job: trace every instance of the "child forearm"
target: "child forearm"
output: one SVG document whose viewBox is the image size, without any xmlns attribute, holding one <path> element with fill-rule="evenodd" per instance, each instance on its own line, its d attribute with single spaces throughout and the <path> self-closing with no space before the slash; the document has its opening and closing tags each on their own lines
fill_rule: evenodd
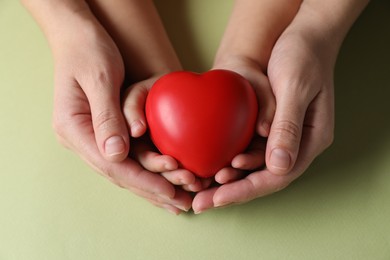
<svg viewBox="0 0 390 260">
<path fill-rule="evenodd" d="M 120 50 L 125 64 L 127 76 L 130 76 L 133 81 L 143 80 L 156 74 L 182 69 L 180 63 L 169 40 L 152 1 L 148 0 L 115 0 L 111 1 L 97 0 L 88 1 L 92 10 L 113 38 Z"/>
<path fill-rule="evenodd" d="M 244 59 L 257 63 L 265 73 L 272 48 L 279 36 L 290 23 L 297 12 L 302 1 L 300 0 L 236 0 L 234 8 L 215 60 L 215 64 L 225 63 L 237 58 Z"/>
</svg>

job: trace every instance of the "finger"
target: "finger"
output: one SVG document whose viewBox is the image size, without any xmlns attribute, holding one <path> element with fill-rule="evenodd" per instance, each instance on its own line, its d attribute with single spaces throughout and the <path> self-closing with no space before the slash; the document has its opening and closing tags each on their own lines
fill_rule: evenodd
<svg viewBox="0 0 390 260">
<path fill-rule="evenodd" d="M 159 173 L 174 185 L 182 185 L 184 190 L 189 191 L 196 192 L 202 189 L 202 183 L 196 178 L 194 174 L 187 170 L 183 169 L 178 169 L 178 164 L 175 159 L 170 156 L 166 155 L 162 155 L 152 150 L 154 149 L 150 143 L 150 140 L 141 137 L 136 140 L 133 145 L 132 156 L 146 169 L 153 172 Z"/>
<path fill-rule="evenodd" d="M 232 167 L 243 170 L 254 170 L 264 165 L 265 160 L 264 157 L 264 151 L 249 151 L 246 153 L 237 155 L 237 156 L 233 158 L 232 163 Z"/>
<path fill-rule="evenodd" d="M 261 67 L 249 70 L 242 70 L 238 69 L 237 73 L 238 72 L 250 82 L 255 91 L 258 103 L 258 114 L 256 128 L 256 132 L 261 136 L 266 137 L 269 135 L 270 129 L 273 119 L 275 112 L 276 107 L 275 98 L 273 94 L 271 86 L 267 76 L 261 71 Z"/>
<path fill-rule="evenodd" d="M 170 213 L 177 216 L 178 215 L 180 215 L 182 211 L 178 208 L 171 205 L 167 204 L 160 203 L 150 199 L 147 199 L 151 204 L 157 207 L 162 208 L 166 210 Z"/>
<path fill-rule="evenodd" d="M 197 178 L 196 177 L 194 182 L 190 184 L 186 184 L 182 185 L 182 188 L 187 191 L 192 192 L 196 192 L 200 191 L 204 189 L 204 185 L 205 185 L 202 179 Z"/>
<path fill-rule="evenodd" d="M 164 208 L 169 212 L 175 215 L 179 215 L 182 211 L 176 207 L 173 206 L 168 204 L 164 204 L 163 203 L 162 208 Z"/>
<path fill-rule="evenodd" d="M 75 118 L 73 121 L 79 124 L 72 124 L 66 131 L 66 136 L 75 151 L 92 167 L 98 172 L 119 186 L 130 190 L 134 188 L 140 189 L 147 193 L 153 194 L 160 197 L 169 199 L 175 197 L 175 190 L 172 184 L 171 184 L 165 179 L 163 177 L 150 172 L 141 167 L 138 163 L 128 158 L 121 162 L 109 162 L 105 160 L 100 153 L 96 144 L 94 136 L 94 130 L 90 122 L 87 121 L 91 119 L 87 117 L 85 118 Z"/>
<path fill-rule="evenodd" d="M 124 115 L 126 119 L 130 133 L 132 137 L 137 137 L 141 136 L 145 133 L 147 126 L 144 109 L 145 109 L 145 104 L 149 86 L 146 85 L 148 81 L 144 82 L 137 83 L 129 87 L 125 92 L 123 102 L 123 107 Z"/>
<path fill-rule="evenodd" d="M 153 172 L 158 172 L 171 171 L 177 169 L 178 165 L 175 159 L 168 155 L 162 155 L 156 152 L 149 150 L 152 148 L 148 145 L 143 143 L 141 144 L 137 143 L 134 148 L 134 150 L 132 154 L 137 161 L 146 169 Z"/>
<path fill-rule="evenodd" d="M 132 157 L 136 159 L 144 168 L 152 172 L 156 172 L 160 173 L 161 172 L 170 171 L 174 170 L 178 168 L 178 164 L 174 158 L 168 155 L 162 155 L 159 153 L 154 151 L 155 147 L 151 143 L 151 141 L 147 138 L 141 137 L 134 140 L 133 144 L 132 154 L 131 152 Z"/>
<path fill-rule="evenodd" d="M 172 209 L 172 207 L 186 212 L 191 208 L 192 202 L 192 198 L 190 194 L 177 187 L 175 191 L 175 196 L 172 198 L 168 198 L 170 199 L 163 198 L 136 188 L 133 188 L 132 191 L 139 196 L 145 198 L 153 204 L 157 206 L 166 208 L 165 205 L 169 205 L 170 207 L 168 208 Z"/>
<path fill-rule="evenodd" d="M 276 107 L 275 98 L 272 92 L 268 78 L 262 73 L 256 73 L 256 79 L 250 80 L 253 86 L 256 93 L 259 107 L 259 110 L 257 120 L 257 125 L 256 129 L 258 134 L 263 137 L 267 137 L 269 135 L 271 126 L 275 112 Z"/>
<path fill-rule="evenodd" d="M 332 123 L 332 116 L 327 120 L 322 120 L 316 127 L 310 126 L 305 127 L 303 131 L 303 138 L 296 163 L 288 175 L 276 175 L 267 169 L 250 174 L 244 179 L 221 186 L 215 194 L 213 199 L 215 207 L 238 203 L 243 203 L 259 197 L 265 196 L 276 192 L 285 188 L 305 171 L 316 157 L 330 144 L 332 138 L 324 140 L 321 136 L 330 136 L 324 132 L 326 121 L 330 126 Z M 314 123 L 320 119 L 314 119 L 313 123 Z M 313 138 L 314 136 L 321 138 Z"/>
<path fill-rule="evenodd" d="M 241 178 L 246 175 L 245 174 L 244 171 L 237 169 L 229 167 L 226 167 L 217 172 L 217 173 L 215 176 L 215 181 L 220 184 L 225 184 L 236 180 Z"/>
<path fill-rule="evenodd" d="M 182 185 L 183 190 L 185 190 L 191 192 L 198 192 L 206 189 L 210 187 L 210 185 L 214 182 L 213 178 L 196 178 L 195 182 L 192 184 L 186 185 Z"/>
<path fill-rule="evenodd" d="M 277 108 L 267 143 L 266 152 L 266 164 L 268 169 L 275 174 L 286 174 L 291 170 L 295 163 L 298 153 L 302 134 L 303 122 L 307 108 L 306 102 L 292 92 L 288 92 L 283 96 L 277 98 Z"/>
<path fill-rule="evenodd" d="M 160 174 L 173 184 L 176 185 L 195 185 L 196 183 L 196 179 L 194 175 L 189 171 L 184 169 L 179 169 L 175 170 L 166 172 L 163 172 Z"/>
<path fill-rule="evenodd" d="M 243 170 L 254 170 L 259 168 L 263 166 L 265 162 L 265 153 L 266 139 L 256 136 L 252 141 L 250 145 L 245 153 L 239 154 L 233 158 L 232 163 L 231 162 L 232 167 Z"/>
<path fill-rule="evenodd" d="M 206 210 L 214 207 L 213 197 L 215 193 L 218 189 L 218 187 L 214 187 L 200 192 L 196 194 L 193 200 L 192 205 L 193 210 L 195 214 L 199 214 L 205 211 Z"/>
<path fill-rule="evenodd" d="M 110 75 L 101 75 L 95 79 L 83 79 L 79 83 L 87 96 L 90 107 L 92 118 L 93 128 L 96 141 L 99 150 L 105 159 L 113 162 L 117 162 L 121 161 L 127 157 L 129 150 L 129 140 L 127 127 L 121 111 L 120 100 L 120 88 L 121 82 L 112 81 Z"/>
<path fill-rule="evenodd" d="M 214 180 L 211 176 L 210 178 L 201 178 L 199 179 L 201 183 L 202 187 L 202 189 L 206 189 L 211 186 L 214 182 Z"/>
<path fill-rule="evenodd" d="M 240 154 L 233 158 L 231 165 L 237 170 L 235 171 L 222 171 L 216 175 L 216 179 L 219 184 L 225 184 L 242 178 L 247 174 L 244 170 L 253 170 L 258 169 L 264 165 L 265 161 L 265 148 L 266 140 L 257 136 L 254 139 L 246 152 L 242 154 Z"/>
</svg>

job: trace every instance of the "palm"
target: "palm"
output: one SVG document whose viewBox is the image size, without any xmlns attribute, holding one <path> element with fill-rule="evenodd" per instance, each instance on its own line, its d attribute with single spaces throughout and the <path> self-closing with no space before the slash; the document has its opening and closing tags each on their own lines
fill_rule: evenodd
<svg viewBox="0 0 390 260">
<path fill-rule="evenodd" d="M 233 182 L 198 193 L 194 198 L 193 207 L 195 211 L 202 211 L 214 207 L 237 203 L 243 203 L 259 197 L 264 196 L 283 189 L 304 172 L 316 156 L 329 146 L 332 140 L 333 126 L 333 85 L 332 64 L 326 61 L 326 57 L 315 56 L 312 46 L 305 46 L 303 41 L 298 38 L 285 37 L 281 36 L 274 48 L 268 67 L 268 75 L 277 104 L 275 117 L 290 109 L 294 109 L 302 114 L 301 126 L 297 126 L 301 131 L 298 146 L 299 150 L 295 164 L 287 174 L 279 175 L 275 174 L 267 168 L 263 170 L 253 172 L 244 178 Z M 272 132 L 275 122 L 275 118 L 269 139 L 275 138 Z M 269 148 L 267 143 L 267 154 Z"/>
</svg>

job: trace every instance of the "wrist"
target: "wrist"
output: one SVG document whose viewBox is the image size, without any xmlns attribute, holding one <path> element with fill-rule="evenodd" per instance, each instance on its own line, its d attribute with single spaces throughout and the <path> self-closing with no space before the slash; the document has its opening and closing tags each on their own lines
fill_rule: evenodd
<svg viewBox="0 0 390 260">
<path fill-rule="evenodd" d="M 339 33 L 337 34 L 330 28 L 328 23 L 314 13 L 308 12 L 307 11 L 296 17 L 289 27 L 287 27 L 280 37 L 280 40 L 287 38 L 290 44 L 299 46 L 307 52 L 310 52 L 313 57 L 316 57 L 323 62 L 328 62 L 329 67 L 333 67 L 336 61 L 338 53 L 344 38 Z"/>
<path fill-rule="evenodd" d="M 307 0 L 303 2 L 299 11 L 293 21 L 283 34 L 295 35 L 303 40 L 319 53 L 330 58 L 336 59 L 339 50 L 350 28 L 370 0 L 348 0 L 340 2 L 336 0 L 322 1 Z"/>
<path fill-rule="evenodd" d="M 235 71 L 237 72 L 242 71 L 253 70 L 260 71 L 264 73 L 265 73 L 265 69 L 260 62 L 246 55 L 238 54 L 230 54 L 229 52 L 229 54 L 217 56 L 212 67 L 212 69 L 222 69 Z"/>
<path fill-rule="evenodd" d="M 96 23 L 93 15 L 85 1 L 79 1 L 67 0 L 63 1 L 59 0 L 48 1 L 36 0 L 22 0 L 21 2 L 34 18 L 44 33 L 51 46 L 55 45 L 71 34 L 78 34 L 86 28 L 92 28 L 92 24 Z"/>
</svg>

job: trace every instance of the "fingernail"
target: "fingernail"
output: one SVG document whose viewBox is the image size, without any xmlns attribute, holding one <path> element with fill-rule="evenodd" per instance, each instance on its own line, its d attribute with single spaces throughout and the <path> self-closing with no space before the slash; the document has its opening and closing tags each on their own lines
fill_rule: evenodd
<svg viewBox="0 0 390 260">
<path fill-rule="evenodd" d="M 288 169 L 290 166 L 291 161 L 290 156 L 285 150 L 278 148 L 277 148 L 273 150 L 272 151 L 270 158 L 270 166 L 272 166 L 272 167 L 284 170 Z"/>
<path fill-rule="evenodd" d="M 189 210 L 189 208 L 187 208 L 181 205 L 173 205 L 183 211 L 188 212 Z"/>
<path fill-rule="evenodd" d="M 194 210 L 194 214 L 200 214 L 204 212 L 206 210 L 202 209 L 197 209 L 199 210 Z"/>
<path fill-rule="evenodd" d="M 177 216 L 178 214 L 179 216 L 180 212 L 178 212 L 173 208 L 171 208 L 173 207 L 167 204 L 165 204 L 161 206 L 168 211 L 170 213 Z"/>
<path fill-rule="evenodd" d="M 168 171 L 171 171 L 177 169 L 177 166 L 171 163 L 165 163 L 164 165 L 164 169 Z"/>
<path fill-rule="evenodd" d="M 201 209 L 196 209 L 192 208 L 194 212 L 194 214 L 198 215 L 199 214 L 200 214 L 206 211 L 208 209 L 199 208 Z"/>
<path fill-rule="evenodd" d="M 171 200 L 172 198 L 167 195 L 163 194 L 158 194 L 159 197 L 164 200 L 167 201 Z"/>
<path fill-rule="evenodd" d="M 113 136 L 106 140 L 105 145 L 105 153 L 110 156 L 112 156 L 123 153 L 125 150 L 125 143 L 122 137 L 118 136 Z"/>
<path fill-rule="evenodd" d="M 216 201 L 218 202 L 214 202 L 214 207 L 217 208 L 224 207 L 229 205 L 233 203 L 232 202 L 226 201 Z"/>
</svg>

